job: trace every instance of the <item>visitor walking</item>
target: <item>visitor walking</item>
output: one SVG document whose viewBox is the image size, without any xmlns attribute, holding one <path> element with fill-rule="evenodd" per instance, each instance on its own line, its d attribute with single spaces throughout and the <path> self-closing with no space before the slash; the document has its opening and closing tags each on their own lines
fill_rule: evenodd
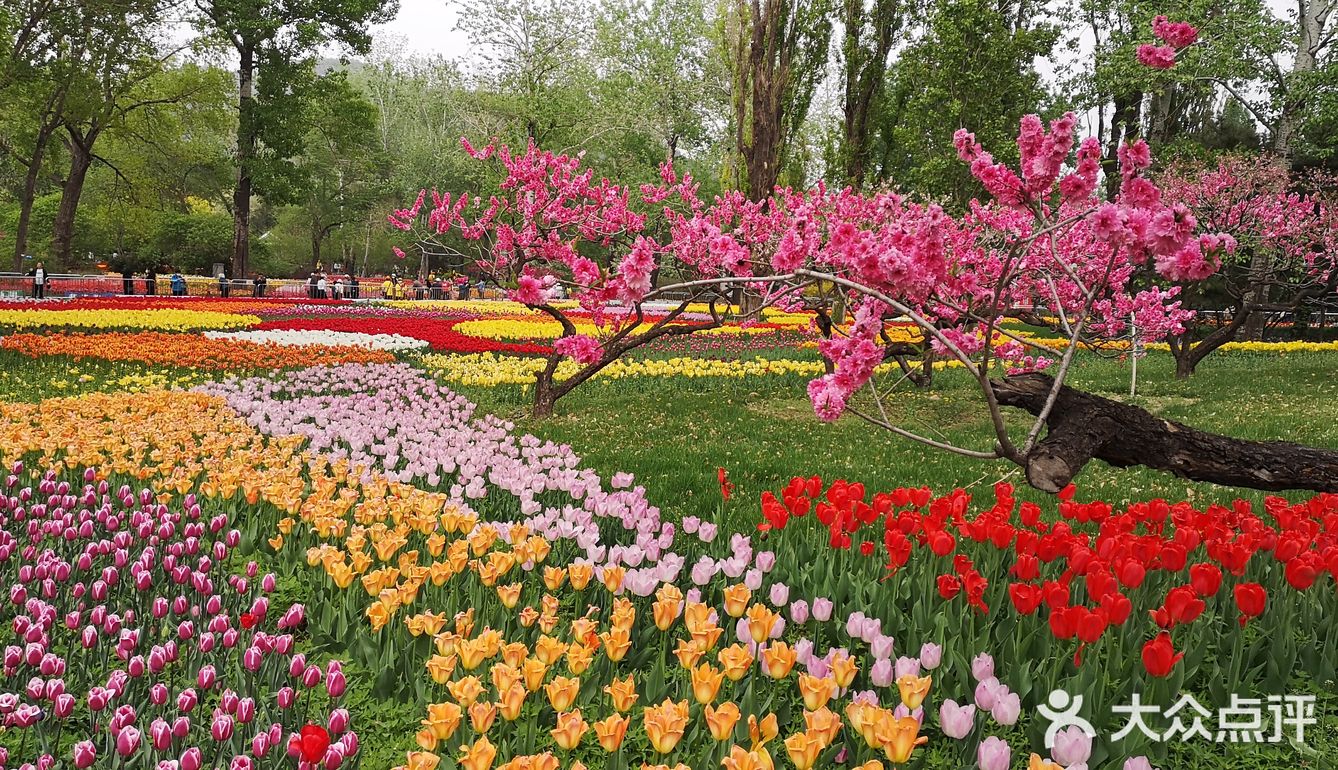
<svg viewBox="0 0 1338 770">
<path fill-rule="evenodd" d="M 174 271 L 169 280 L 172 296 L 185 296 L 187 291 L 186 281 L 179 271 Z"/>
<path fill-rule="evenodd" d="M 321 274 L 318 279 L 317 284 L 317 298 L 323 300 L 327 298 L 328 281 L 325 275 Z"/>
<path fill-rule="evenodd" d="M 332 291 L 332 298 L 336 300 L 343 300 L 344 288 L 341 278 L 337 276 L 333 282 Z"/>
<path fill-rule="evenodd" d="M 156 281 L 157 279 L 156 268 L 150 268 L 146 274 L 146 295 L 151 296 L 156 296 Z"/>
<path fill-rule="evenodd" d="M 47 276 L 46 271 L 42 262 L 37 262 L 35 268 L 30 272 L 33 277 L 32 296 L 35 299 L 41 299 L 45 298 L 45 289 L 47 281 Z"/>
<path fill-rule="evenodd" d="M 229 297 L 230 287 L 230 283 L 224 272 L 220 271 L 218 278 L 220 297 L 225 298 Z"/>
<path fill-rule="evenodd" d="M 134 280 L 133 271 L 129 269 L 124 269 L 122 272 L 123 284 L 123 294 L 128 295 L 134 295 Z"/>
<path fill-rule="evenodd" d="M 354 300 L 359 299 L 360 293 L 360 285 L 355 275 L 349 273 L 348 277 L 349 287 L 349 298 Z"/>
</svg>

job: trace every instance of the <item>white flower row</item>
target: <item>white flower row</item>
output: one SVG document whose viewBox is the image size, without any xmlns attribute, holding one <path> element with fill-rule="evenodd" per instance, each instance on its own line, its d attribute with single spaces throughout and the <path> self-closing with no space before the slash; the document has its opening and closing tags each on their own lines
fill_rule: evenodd
<svg viewBox="0 0 1338 770">
<path fill-rule="evenodd" d="M 249 330 L 230 332 L 206 332 L 206 336 L 216 339 L 231 339 L 294 346 L 320 345 L 325 346 L 349 346 L 385 350 L 405 350 L 426 348 L 429 342 L 395 334 L 373 334 L 324 330 Z"/>
</svg>

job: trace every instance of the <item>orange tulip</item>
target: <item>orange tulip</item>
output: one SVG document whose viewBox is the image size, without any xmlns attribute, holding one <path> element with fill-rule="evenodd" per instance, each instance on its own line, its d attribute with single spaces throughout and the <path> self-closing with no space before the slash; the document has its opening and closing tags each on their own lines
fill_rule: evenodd
<svg viewBox="0 0 1338 770">
<path fill-rule="evenodd" d="M 722 760 L 722 765 L 725 770 L 773 770 L 774 766 L 768 752 L 764 749 L 759 748 L 752 751 L 747 751 L 736 745 L 731 748 L 730 754 Z"/>
<path fill-rule="evenodd" d="M 819 755 L 825 747 L 822 737 L 807 731 L 787 737 L 783 742 L 789 757 L 797 770 L 810 770 L 814 765 Z"/>
<path fill-rule="evenodd" d="M 567 649 L 567 645 L 555 638 L 547 635 L 544 635 L 539 638 L 534 647 L 535 655 L 539 660 L 548 665 L 552 664 L 561 658 Z"/>
<path fill-rule="evenodd" d="M 771 631 L 779 618 L 777 614 L 761 603 L 757 603 L 748 608 L 746 612 L 747 623 L 750 636 L 755 643 L 761 644 L 770 638 Z"/>
<path fill-rule="evenodd" d="M 482 693 L 483 688 L 478 678 L 474 676 L 469 676 L 446 684 L 447 688 L 451 695 L 461 706 L 466 708 L 475 702 Z"/>
<path fill-rule="evenodd" d="M 436 749 L 438 741 L 431 728 L 424 728 L 416 733 L 415 738 L 417 744 L 425 751 L 430 752 Z"/>
<path fill-rule="evenodd" d="M 490 770 L 497 753 L 496 747 L 484 735 L 471 745 L 461 746 L 462 756 L 458 763 L 461 770 Z"/>
<path fill-rule="evenodd" d="M 440 757 L 434 753 L 428 752 L 408 752 L 406 759 L 406 770 L 433 770 L 440 763 Z"/>
<path fill-rule="evenodd" d="M 555 591 L 559 589 L 566 580 L 568 571 L 564 568 L 548 566 L 543 569 L 543 580 L 547 589 L 551 591 Z"/>
<path fill-rule="evenodd" d="M 498 713 L 497 705 L 491 702 L 477 701 L 468 708 L 472 727 L 479 734 L 486 733 L 492 725 Z"/>
<path fill-rule="evenodd" d="M 879 737 L 888 760 L 896 765 L 908 761 L 915 747 L 927 743 L 928 737 L 918 736 L 919 723 L 914 717 L 902 717 L 887 720 L 880 730 Z"/>
<path fill-rule="evenodd" d="M 1032 753 L 1029 759 L 1028 770 L 1064 770 L 1060 765 L 1042 759 L 1039 755 Z"/>
<path fill-rule="evenodd" d="M 520 715 L 520 710 L 525 707 L 525 699 L 526 689 L 518 682 L 514 682 L 498 694 L 497 710 L 507 722 L 514 722 Z"/>
<path fill-rule="evenodd" d="M 858 666 L 849 655 L 839 653 L 832 658 L 830 665 L 832 674 L 837 686 L 843 690 L 849 688 L 858 670 Z"/>
<path fill-rule="evenodd" d="M 569 712 L 562 712 L 557 715 L 557 725 L 550 732 L 559 747 L 568 750 L 572 750 L 578 746 L 583 736 L 588 731 L 588 725 L 582 717 L 580 709 Z"/>
<path fill-rule="evenodd" d="M 619 712 L 627 712 L 634 706 L 638 696 L 636 691 L 633 677 L 629 674 L 624 680 L 613 679 L 610 684 L 603 689 L 609 695 L 615 710 Z"/>
<path fill-rule="evenodd" d="M 688 704 L 686 700 L 677 703 L 667 699 L 658 706 L 644 708 L 644 727 L 654 750 L 662 754 L 668 753 L 674 749 L 682 738 L 688 721 Z"/>
<path fill-rule="evenodd" d="M 594 573 L 593 565 L 589 564 L 572 564 L 567 568 L 569 577 L 572 587 L 578 590 L 584 590 L 592 578 Z"/>
<path fill-rule="evenodd" d="M 691 684 L 694 698 L 696 702 L 703 705 L 713 702 L 716 698 L 724 678 L 723 674 L 708 663 L 704 663 L 691 669 Z"/>
<path fill-rule="evenodd" d="M 499 585 L 496 589 L 499 597 L 502 603 L 507 609 L 511 609 L 515 607 L 519 600 L 522 587 L 522 583 L 514 583 L 506 585 Z"/>
<path fill-rule="evenodd" d="M 717 626 L 713 616 L 714 610 L 702 603 L 694 602 L 689 602 L 685 604 L 684 615 L 684 622 L 690 634 L 695 636 L 708 629 Z"/>
<path fill-rule="evenodd" d="M 622 590 L 623 583 L 626 573 L 626 569 L 620 565 L 604 566 L 601 578 L 603 583 L 609 592 L 616 595 Z"/>
<path fill-rule="evenodd" d="M 523 642 L 513 642 L 503 646 L 502 651 L 502 657 L 504 662 L 513 667 L 517 667 L 521 666 L 528 655 L 528 649 Z"/>
<path fill-rule="evenodd" d="M 793 668 L 797 660 L 797 652 L 784 642 L 777 641 L 762 650 L 761 656 L 763 668 L 770 677 L 776 679 L 785 678 Z"/>
<path fill-rule="evenodd" d="M 717 656 L 717 660 L 721 664 L 725 677 L 734 682 L 739 682 L 747 673 L 755 660 L 746 647 L 740 644 L 735 644 L 721 650 Z"/>
<path fill-rule="evenodd" d="M 522 627 L 528 628 L 534 624 L 539 617 L 539 613 L 534 608 L 527 606 L 520 613 L 518 617 Z"/>
<path fill-rule="evenodd" d="M 459 642 L 457 646 L 457 654 L 459 658 L 459 664 L 466 670 L 471 671 L 477 668 L 488 656 L 487 646 L 478 639 L 467 639 Z"/>
<path fill-rule="evenodd" d="M 581 644 L 572 644 L 568 649 L 566 658 L 569 672 L 573 675 L 580 675 L 589 667 L 593 660 L 595 648 L 586 646 Z"/>
<path fill-rule="evenodd" d="M 896 683 L 903 703 L 909 709 L 913 710 L 921 705 L 929 692 L 932 681 L 932 677 L 917 677 L 908 674 L 897 679 Z"/>
<path fill-rule="evenodd" d="M 675 601 L 657 600 L 652 606 L 655 625 L 662 633 L 672 627 L 682 609 L 682 601 Z"/>
<path fill-rule="evenodd" d="M 433 681 L 439 684 L 446 684 L 450 679 L 454 671 L 456 664 L 456 656 L 450 656 L 434 655 L 427 662 L 426 667 Z"/>
<path fill-rule="evenodd" d="M 615 662 L 622 660 L 630 649 L 631 644 L 630 631 L 622 628 L 615 628 L 600 636 L 604 644 L 606 657 Z"/>
<path fill-rule="evenodd" d="M 825 745 L 830 745 L 842 727 L 842 721 L 837 714 L 825 707 L 817 710 L 804 712 L 805 724 L 808 732 L 821 736 Z"/>
<path fill-rule="evenodd" d="M 735 727 L 741 716 L 740 708 L 733 701 L 727 701 L 718 708 L 714 708 L 709 704 L 705 706 L 704 714 L 712 739 L 719 741 L 724 741 L 731 738 Z"/>
<path fill-rule="evenodd" d="M 567 710 L 575 700 L 579 692 L 580 684 L 579 678 L 567 678 L 558 676 L 544 687 L 550 703 L 555 710 L 561 712 Z"/>
<path fill-rule="evenodd" d="M 614 714 L 593 724 L 599 744 L 606 752 L 614 752 L 620 747 L 624 739 L 630 723 L 630 717 Z"/>
<path fill-rule="evenodd" d="M 543 661 L 536 657 L 532 657 L 526 659 L 521 667 L 526 689 L 530 692 L 535 692 L 542 686 L 549 667 Z"/>
<path fill-rule="evenodd" d="M 824 708 L 829 700 L 837 695 L 837 683 L 830 677 L 821 678 L 804 673 L 798 676 L 798 684 L 806 709 L 813 711 Z"/>
<path fill-rule="evenodd" d="M 705 649 L 702 643 L 692 640 L 680 640 L 675 653 L 682 667 L 689 670 L 693 668 L 704 654 Z"/>
<path fill-rule="evenodd" d="M 429 704 L 428 709 L 428 719 L 421 722 L 437 740 L 448 740 L 457 729 L 462 719 L 462 709 L 457 703 L 443 702 L 445 703 Z"/>
<path fill-rule="evenodd" d="M 749 715 L 748 720 L 749 735 L 754 748 L 764 745 L 778 735 L 779 731 L 777 716 L 773 713 L 769 713 L 766 717 L 759 721 L 755 715 Z"/>
<path fill-rule="evenodd" d="M 726 588 L 724 592 L 724 607 L 726 614 L 734 618 L 742 617 L 746 611 L 748 603 L 751 597 L 751 591 L 743 582 Z"/>
</svg>

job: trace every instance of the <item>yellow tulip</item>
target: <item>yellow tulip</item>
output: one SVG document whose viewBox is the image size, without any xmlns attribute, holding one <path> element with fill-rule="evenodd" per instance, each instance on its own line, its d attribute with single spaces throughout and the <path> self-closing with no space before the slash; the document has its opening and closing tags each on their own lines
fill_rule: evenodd
<svg viewBox="0 0 1338 770">
<path fill-rule="evenodd" d="M 757 603 L 748 608 L 746 615 L 749 634 L 754 642 L 760 644 L 768 640 L 779 616 L 761 603 Z"/>
<path fill-rule="evenodd" d="M 478 678 L 474 676 L 468 676 L 461 679 L 447 683 L 447 689 L 455 700 L 463 707 L 467 707 L 475 702 L 482 693 L 483 688 Z"/>
<path fill-rule="evenodd" d="M 572 587 L 578 590 L 584 590 L 592 578 L 594 573 L 593 565 L 589 564 L 571 564 L 568 568 L 568 574 Z"/>
<path fill-rule="evenodd" d="M 838 687 L 843 690 L 849 688 L 859 668 L 850 655 L 839 653 L 834 655 L 830 664 L 832 675 Z"/>
<path fill-rule="evenodd" d="M 919 723 L 914 717 L 903 717 L 886 720 L 880 730 L 879 737 L 888 760 L 896 765 L 908 761 L 915 747 L 927 742 L 927 737 L 918 736 Z"/>
<path fill-rule="evenodd" d="M 908 674 L 897 679 L 896 683 L 903 703 L 909 709 L 913 710 L 921 706 L 929 691 L 932 681 L 931 677 L 918 677 Z"/>
<path fill-rule="evenodd" d="M 499 694 L 499 714 L 508 722 L 513 721 L 519 717 L 527 694 L 527 689 L 518 682 L 514 682 Z"/>
<path fill-rule="evenodd" d="M 487 732 L 493 724 L 498 713 L 497 705 L 491 702 L 477 701 L 469 706 L 469 713 L 472 727 L 478 733 L 482 734 Z"/>
<path fill-rule="evenodd" d="M 462 756 L 458 763 L 461 770 L 490 770 L 497 753 L 496 747 L 490 742 L 486 736 L 482 736 L 471 745 L 461 746 Z"/>
<path fill-rule="evenodd" d="M 788 755 L 797 770 L 810 770 L 814 765 L 819 755 L 825 746 L 820 736 L 808 731 L 790 736 L 783 741 Z"/>
<path fill-rule="evenodd" d="M 507 585 L 499 585 L 496 589 L 499 597 L 504 607 L 508 609 L 513 609 L 519 601 L 522 585 L 520 582 Z"/>
<path fill-rule="evenodd" d="M 717 656 L 717 660 L 721 664 L 725 677 L 735 682 L 740 681 L 750 669 L 754 661 L 753 657 L 745 647 L 740 644 L 735 644 L 721 650 Z"/>
<path fill-rule="evenodd" d="M 797 661 L 797 652 L 784 642 L 777 641 L 762 650 L 761 656 L 762 666 L 768 676 L 774 679 L 781 679 L 787 677 Z"/>
<path fill-rule="evenodd" d="M 830 677 L 821 678 L 805 673 L 798 676 L 798 684 L 804 704 L 806 709 L 813 711 L 824 708 L 829 700 L 837 695 L 838 688 L 836 682 Z"/>
</svg>

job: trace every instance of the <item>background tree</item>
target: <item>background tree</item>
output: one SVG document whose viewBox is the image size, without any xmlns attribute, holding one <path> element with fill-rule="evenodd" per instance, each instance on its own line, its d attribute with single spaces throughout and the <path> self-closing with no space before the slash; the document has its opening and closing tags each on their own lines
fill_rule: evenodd
<svg viewBox="0 0 1338 770">
<path fill-rule="evenodd" d="M 304 98 L 313 74 L 312 50 L 330 42 L 364 54 L 370 48 L 369 25 L 393 18 L 398 5 L 392 0 L 196 0 L 203 28 L 214 38 L 233 49 L 238 58 L 238 122 L 235 158 L 237 172 L 232 204 L 234 231 L 232 274 L 246 276 L 251 242 L 250 224 L 252 197 L 257 190 L 266 194 L 266 184 L 280 178 L 293 157 L 300 151 L 304 127 L 292 117 L 301 114 L 300 100 Z M 283 192 L 276 183 L 274 192 Z"/>
<path fill-rule="evenodd" d="M 831 43 L 833 6 L 829 0 L 736 0 L 724 6 L 723 55 L 731 74 L 732 127 L 738 167 L 729 177 L 729 184 L 745 191 L 753 200 L 765 200 L 781 180 L 793 139 L 806 119 L 817 86 L 823 75 Z"/>
<path fill-rule="evenodd" d="M 878 144 L 879 176 L 902 187 L 945 199 L 960 207 L 979 194 L 980 187 L 956 157 L 952 132 L 968 125 L 987 145 L 996 148 L 1002 161 L 1013 157 L 1010 139 L 1021 116 L 1048 101 L 1033 61 L 1050 53 L 1057 38 L 1057 29 L 1036 19 L 1039 8 L 1026 2 L 996 4 L 975 0 L 944 0 L 931 4 L 927 25 L 919 38 L 900 56 L 890 72 L 887 94 L 880 118 Z"/>
<path fill-rule="evenodd" d="M 386 192 L 381 171 L 383 167 L 375 138 L 376 108 L 351 86 L 342 74 L 337 73 L 321 77 L 307 106 L 306 122 L 310 128 L 298 163 L 303 193 L 302 205 L 308 217 L 311 245 L 310 266 L 313 271 L 323 262 L 322 246 L 331 233 L 345 226 L 365 220 L 373 206 Z M 342 253 L 339 260 L 348 265 L 350 254 Z"/>
<path fill-rule="evenodd" d="M 841 15 L 843 35 L 841 48 L 843 97 L 842 108 L 842 129 L 839 149 L 844 181 L 857 187 L 864 186 L 875 132 L 874 125 L 884 94 L 885 76 L 890 65 L 889 56 L 900 32 L 906 26 L 906 18 L 916 4 L 899 0 L 873 0 L 871 8 L 862 0 L 844 0 Z"/>
</svg>

